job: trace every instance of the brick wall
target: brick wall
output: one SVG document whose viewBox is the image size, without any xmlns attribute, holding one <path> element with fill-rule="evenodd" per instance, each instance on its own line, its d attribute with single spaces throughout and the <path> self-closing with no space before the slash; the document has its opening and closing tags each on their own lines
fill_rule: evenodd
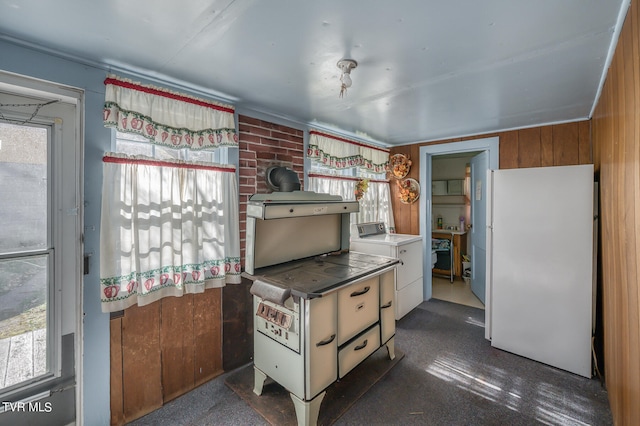
<svg viewBox="0 0 640 426">
<path fill-rule="evenodd" d="M 304 149 L 303 132 L 304 131 L 241 115 L 238 117 L 239 127 L 239 200 L 241 251 L 242 262 L 244 263 L 246 234 L 246 207 L 249 196 L 255 193 L 268 193 L 272 191 L 266 186 L 265 171 L 269 166 L 284 166 L 296 171 L 302 184 L 304 173 Z"/>
</svg>

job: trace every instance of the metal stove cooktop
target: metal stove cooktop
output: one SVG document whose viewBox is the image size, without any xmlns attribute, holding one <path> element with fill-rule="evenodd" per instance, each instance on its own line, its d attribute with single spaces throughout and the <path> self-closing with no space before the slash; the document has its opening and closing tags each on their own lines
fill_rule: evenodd
<svg viewBox="0 0 640 426">
<path fill-rule="evenodd" d="M 293 295 L 305 298 L 311 298 L 320 296 L 328 291 L 347 283 L 397 264 L 399 260 L 394 258 L 351 252 L 334 255 L 323 255 L 312 258 L 289 262 L 257 270 L 254 276 L 271 284 L 284 288 L 290 288 Z"/>
</svg>

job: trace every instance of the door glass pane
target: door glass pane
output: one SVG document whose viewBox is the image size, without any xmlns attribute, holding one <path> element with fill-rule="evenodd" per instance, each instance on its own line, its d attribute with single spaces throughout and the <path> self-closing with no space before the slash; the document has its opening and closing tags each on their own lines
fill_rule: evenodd
<svg viewBox="0 0 640 426">
<path fill-rule="evenodd" d="M 48 128 L 0 123 L 0 214 L 0 257 L 5 256 L 0 261 L 0 390 L 16 385 L 48 373 L 48 344 L 49 274 L 49 227 Z"/>
<path fill-rule="evenodd" d="M 48 255 L 40 255 L 0 261 L 0 390 L 47 373 L 47 334 Z"/>
<path fill-rule="evenodd" d="M 29 126 L 0 123 L 0 200 L 0 254 L 7 253 L 47 249 L 48 195 L 47 146 L 47 129 Z"/>
</svg>

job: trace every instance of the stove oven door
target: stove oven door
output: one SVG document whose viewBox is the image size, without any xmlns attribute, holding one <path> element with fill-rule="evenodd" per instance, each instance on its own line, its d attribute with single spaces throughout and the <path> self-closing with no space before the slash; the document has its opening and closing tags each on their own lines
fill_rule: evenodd
<svg viewBox="0 0 640 426">
<path fill-rule="evenodd" d="M 307 376 L 305 383 L 305 400 L 311 400 L 335 381 L 338 377 L 337 352 L 337 293 L 330 293 L 321 297 L 302 301 L 307 312 L 305 318 L 308 337 L 305 341 L 305 350 L 308 355 L 305 359 L 305 369 Z"/>
<path fill-rule="evenodd" d="M 338 291 L 338 346 L 342 345 L 372 325 L 379 321 L 379 311 L 380 307 L 379 290 L 379 277 L 375 276 L 345 287 Z"/>
<path fill-rule="evenodd" d="M 354 368 L 377 350 L 380 346 L 380 325 L 376 325 L 355 338 L 348 344 L 341 348 L 338 354 L 339 364 L 339 377 L 342 378 Z"/>
</svg>

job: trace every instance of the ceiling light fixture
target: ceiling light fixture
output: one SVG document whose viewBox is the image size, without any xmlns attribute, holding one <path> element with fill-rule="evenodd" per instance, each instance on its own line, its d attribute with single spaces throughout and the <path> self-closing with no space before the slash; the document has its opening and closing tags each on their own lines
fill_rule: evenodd
<svg viewBox="0 0 640 426">
<path fill-rule="evenodd" d="M 345 95 L 347 90 L 352 84 L 352 80 L 350 76 L 351 70 L 357 67 L 357 63 L 355 60 L 347 59 L 343 59 L 337 62 L 337 66 L 342 72 L 340 79 L 341 83 L 341 87 L 339 97 L 341 98 Z"/>
</svg>

